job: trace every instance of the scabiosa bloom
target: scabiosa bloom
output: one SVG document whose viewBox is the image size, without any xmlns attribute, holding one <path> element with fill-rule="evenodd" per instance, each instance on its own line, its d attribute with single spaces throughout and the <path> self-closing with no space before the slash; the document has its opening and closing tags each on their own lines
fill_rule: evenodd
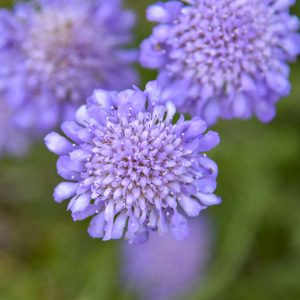
<svg viewBox="0 0 300 300">
<path fill-rule="evenodd" d="M 7 103 L 5 94 L 0 92 L 0 129 L 1 127 L 0 136 L 0 158 L 5 155 L 20 156 L 26 153 L 28 148 L 29 136 L 22 130 L 15 125 L 13 118 L 13 108 Z"/>
<path fill-rule="evenodd" d="M 190 223 L 191 232 L 189 237 L 184 241 L 177 241 L 167 236 L 162 236 L 150 234 L 149 242 L 141 245 L 131 245 L 125 244 L 123 248 L 122 263 L 122 282 L 126 284 L 130 289 L 137 292 L 141 299 L 146 300 L 165 300 L 178 299 L 187 293 L 196 286 L 201 285 L 201 281 L 205 275 L 208 263 L 211 256 L 213 237 L 211 227 L 210 220 L 206 218 L 201 218 Z"/>
<path fill-rule="evenodd" d="M 37 0 L 16 5 L 14 12 L 0 10 L 0 66 L 0 86 L 7 90 L 9 100 L 17 109 L 15 118 L 19 126 L 31 130 L 35 129 L 38 134 L 43 134 L 71 116 L 96 87 L 101 87 L 111 89 L 122 89 L 129 84 L 135 83 L 136 75 L 131 65 L 136 56 L 136 51 L 123 48 L 131 41 L 131 29 L 134 23 L 134 15 L 130 12 L 122 9 L 121 0 Z"/>
<path fill-rule="evenodd" d="M 76 122 L 72 121 L 65 122 L 61 129 L 72 142 L 54 132 L 46 136 L 45 141 L 49 150 L 60 156 L 57 163 L 58 174 L 67 180 L 56 187 L 54 194 L 55 201 L 60 202 L 71 197 L 68 207 L 75 221 L 94 215 L 88 230 L 92 237 L 107 240 L 121 238 L 125 230 L 125 238 L 132 242 L 141 242 L 147 240 L 149 230 L 154 230 L 162 234 L 170 231 L 176 239 L 184 239 L 189 233 L 188 224 L 183 212 L 192 217 L 198 216 L 201 210 L 211 205 L 220 203 L 220 199 L 213 193 L 216 187 L 217 165 L 204 154 L 219 143 L 218 134 L 212 131 L 205 132 L 207 124 L 198 117 L 186 122 L 182 115 L 174 125 L 175 107 L 170 101 L 165 105 L 156 105 L 160 97 L 160 90 L 156 82 L 149 82 L 144 93 L 136 88 L 117 93 L 98 89 L 76 113 Z"/>
<path fill-rule="evenodd" d="M 215 123 L 219 117 L 228 119 L 235 118 L 249 119 L 254 113 L 262 122 L 269 122 L 275 115 L 275 104 L 280 98 L 288 95 L 290 90 L 288 61 L 295 60 L 300 51 L 300 37 L 297 31 L 300 23 L 296 17 L 289 14 L 289 8 L 296 0 L 187 0 L 185 5 L 180 1 L 171 1 L 150 6 L 147 12 L 148 20 L 160 23 L 154 29 L 152 35 L 141 44 L 141 63 L 146 67 L 159 69 L 159 80 L 164 88 L 163 98 L 174 101 L 180 110 L 195 115 L 199 115 L 210 124 Z"/>
</svg>

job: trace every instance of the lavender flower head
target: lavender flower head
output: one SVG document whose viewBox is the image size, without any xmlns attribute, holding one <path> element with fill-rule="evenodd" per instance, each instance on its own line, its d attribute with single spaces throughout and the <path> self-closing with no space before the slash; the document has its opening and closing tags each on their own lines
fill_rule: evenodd
<svg viewBox="0 0 300 300">
<path fill-rule="evenodd" d="M 69 118 L 97 86 L 110 89 L 122 89 L 137 80 L 135 72 L 130 64 L 135 60 L 136 52 L 124 48 L 131 40 L 131 29 L 134 23 L 134 16 L 131 11 L 122 10 L 122 0 L 113 0 L 109 1 L 101 0 L 35 0 L 27 3 L 17 4 L 13 12 L 4 9 L 0 11 L 0 86 L 7 90 L 9 100 L 16 109 L 15 119 L 19 126 L 39 135 L 44 134 L 63 121 Z"/>
<path fill-rule="evenodd" d="M 144 300 L 164 300 L 179 299 L 179 297 L 185 295 L 192 289 L 200 284 L 205 274 L 211 254 L 213 239 L 210 220 L 206 218 L 201 218 L 198 220 L 193 220 L 190 227 L 191 229 L 190 236 L 184 241 L 177 241 L 168 236 L 162 236 L 150 234 L 150 238 L 148 243 L 137 245 L 131 245 L 125 244 L 123 248 L 122 271 L 122 282 L 125 282 L 128 287 L 134 291 Z"/>
<path fill-rule="evenodd" d="M 81 220 L 93 215 L 88 231 L 92 237 L 107 240 L 121 238 L 125 230 L 125 237 L 130 243 L 147 241 L 150 229 L 164 235 L 170 231 L 177 240 L 188 237 L 189 229 L 185 214 L 194 218 L 207 206 L 220 203 L 220 199 L 213 193 L 216 187 L 217 165 L 204 154 L 219 143 L 219 135 L 211 130 L 205 133 L 206 125 L 198 116 L 187 122 L 182 115 L 177 122 L 173 123 L 176 111 L 171 101 L 164 105 L 155 104 L 160 100 L 161 92 L 156 82 L 149 82 L 144 93 L 136 88 L 117 93 L 113 91 L 97 90 L 76 113 L 76 120 L 63 123 L 62 130 L 71 141 L 54 132 L 46 136 L 45 141 L 49 150 L 59 155 L 57 171 L 66 181 L 57 186 L 54 193 L 55 201 L 60 202 L 71 197 L 68 207 L 72 214 L 74 220 Z"/>
<path fill-rule="evenodd" d="M 166 3 L 160 2 L 148 8 L 147 14 L 148 20 L 160 23 L 153 30 L 152 35 L 142 43 L 140 62 L 146 67 L 159 69 L 159 80 L 164 88 L 162 98 L 172 100 L 178 107 L 182 111 L 200 116 L 210 124 L 214 124 L 219 117 L 229 119 L 236 118 L 247 119 L 254 115 L 263 122 L 270 122 L 275 115 L 275 105 L 278 100 L 290 93 L 289 68 L 287 62 L 295 60 L 300 51 L 299 19 L 289 14 L 289 7 L 294 4 L 296 0 L 187 0 L 185 1 L 170 1 Z"/>
<path fill-rule="evenodd" d="M 24 155 L 27 151 L 30 138 L 23 130 L 19 129 L 13 121 L 13 109 L 6 100 L 7 100 L 5 94 L 0 92 L 0 129 L 1 127 L 0 136 L 0 157 L 7 155 L 16 156 L 20 156 Z"/>
</svg>

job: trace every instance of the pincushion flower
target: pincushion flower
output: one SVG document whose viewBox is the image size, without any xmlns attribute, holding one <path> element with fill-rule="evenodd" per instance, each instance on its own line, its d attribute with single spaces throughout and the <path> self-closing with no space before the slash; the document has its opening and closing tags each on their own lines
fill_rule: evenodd
<svg viewBox="0 0 300 300">
<path fill-rule="evenodd" d="M 148 8 L 147 14 L 148 20 L 160 23 L 153 30 L 152 35 L 142 43 L 140 61 L 145 67 L 159 69 L 159 80 L 164 89 L 162 98 L 174 101 L 180 110 L 195 115 L 199 115 L 210 124 L 214 124 L 219 118 L 231 119 L 236 118 L 247 119 L 254 115 L 263 122 L 269 122 L 275 115 L 275 105 L 278 100 L 290 93 L 289 68 L 287 62 L 295 60 L 300 51 L 299 21 L 297 17 L 289 15 L 289 7 L 294 4 L 295 0 L 188 0 L 184 1 L 171 1 L 164 3 L 160 2 Z"/>
<path fill-rule="evenodd" d="M 148 243 L 133 245 L 124 244 L 122 249 L 121 262 L 122 280 L 128 288 L 134 291 L 144 300 L 164 300 L 181 299 L 180 296 L 186 296 L 189 291 L 195 287 L 200 285 L 208 266 L 208 263 L 211 257 L 213 240 L 213 234 L 211 226 L 211 220 L 206 217 L 191 221 L 190 227 L 190 236 L 184 241 L 177 241 L 168 236 L 162 236 L 151 234 Z"/>
<path fill-rule="evenodd" d="M 44 134 L 72 116 L 77 109 L 96 87 L 112 89 L 121 89 L 136 82 L 136 75 L 131 64 L 136 59 L 136 52 L 125 48 L 131 40 L 131 29 L 134 23 L 134 15 L 129 11 L 123 10 L 120 0 L 107 1 L 103 0 L 35 0 L 27 3 L 17 4 L 13 12 L 2 9 L 0 13 L 0 84 L 2 88 L 7 90 L 9 100 L 16 109 L 15 118 L 19 126 L 34 132 L 39 136 Z"/>
<path fill-rule="evenodd" d="M 75 221 L 93 216 L 88 231 L 92 237 L 106 240 L 122 238 L 124 231 L 129 243 L 146 241 L 150 230 L 157 231 L 161 234 L 172 233 L 177 240 L 187 238 L 189 231 L 186 216 L 195 217 L 208 206 L 220 203 L 220 199 L 214 193 L 216 187 L 217 165 L 204 154 L 219 143 L 219 135 L 211 130 L 205 133 L 206 125 L 198 116 L 187 122 L 182 115 L 177 122 L 173 123 L 176 110 L 174 105 L 170 102 L 165 105 L 158 105 L 160 90 L 156 82 L 149 82 L 144 93 L 136 88 L 123 91 L 119 93 L 113 91 L 97 90 L 76 113 L 76 121 L 69 121 L 62 124 L 62 130 L 68 138 L 53 132 L 46 136 L 45 141 L 49 150 L 59 155 L 57 166 L 58 174 L 66 180 L 57 186 L 54 193 L 55 201 L 60 202 L 71 197 L 68 207 Z"/>
</svg>

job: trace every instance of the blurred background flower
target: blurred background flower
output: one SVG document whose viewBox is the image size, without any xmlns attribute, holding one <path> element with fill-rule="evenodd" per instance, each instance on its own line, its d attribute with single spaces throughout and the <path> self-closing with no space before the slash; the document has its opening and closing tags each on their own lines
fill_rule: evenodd
<svg viewBox="0 0 300 300">
<path fill-rule="evenodd" d="M 163 98 L 174 101 L 182 112 L 188 112 L 194 115 L 199 115 L 210 124 L 214 124 L 219 117 L 228 119 L 237 118 L 248 119 L 253 115 L 263 122 L 270 122 L 275 115 L 275 104 L 281 98 L 290 94 L 289 69 L 287 62 L 295 60 L 300 51 L 299 20 L 294 16 L 289 16 L 289 8 L 295 1 L 269 0 L 264 1 L 258 0 L 247 1 L 227 0 L 190 0 L 186 1 L 170 1 L 149 6 L 147 10 L 147 17 L 149 21 L 160 23 L 153 30 L 152 35 L 141 44 L 141 62 L 143 66 L 160 70 L 158 79 L 164 88 Z"/>
<path fill-rule="evenodd" d="M 124 244 L 122 256 L 122 273 L 121 282 L 138 294 L 140 299 L 147 300 L 168 300 L 180 297 L 185 295 L 195 286 L 201 286 L 202 275 L 204 276 L 212 251 L 212 245 L 213 236 L 210 221 L 207 217 L 201 216 L 200 218 L 191 222 L 190 236 L 184 241 L 177 241 L 168 236 L 161 236 L 152 233 L 147 243 L 135 245 Z"/>
<path fill-rule="evenodd" d="M 277 105 L 277 117 L 267 126 L 254 119 L 246 122 L 240 120 L 220 121 L 214 129 L 220 133 L 223 142 L 209 154 L 219 164 L 218 186 L 217 194 L 223 197 L 222 205 L 210 207 L 209 211 L 214 221 L 215 242 L 207 270 L 201 279 L 199 286 L 184 295 L 181 299 L 222 300 L 294 300 L 300 298 L 299 278 L 300 274 L 300 220 L 299 216 L 300 148 L 300 84 L 300 66 L 299 61 L 291 67 L 292 94 Z M 70 300 L 128 300 L 136 299 L 134 293 L 119 280 L 121 261 L 119 241 L 105 243 L 90 238 L 86 233 L 87 221 L 73 223 L 67 212 L 52 201 L 53 187 L 60 182 L 54 167 L 56 156 L 48 152 L 43 144 L 38 144 L 25 160 L 0 160 L 0 299 L 11 300 L 55 300 L 59 299 Z M 137 37 L 135 47 L 151 33 L 152 24 L 145 20 L 145 9 L 154 2 L 147 0 L 126 0 L 126 5 L 137 12 L 138 22 L 135 32 Z M 141 86 L 155 78 L 156 72 L 140 69 L 142 77 Z M 300 17 L 300 6 L 298 0 L 292 11 Z"/>
<path fill-rule="evenodd" d="M 131 64 L 136 60 L 136 51 L 128 49 L 128 45 L 132 40 L 132 30 L 135 20 L 134 12 L 122 8 L 122 1 L 118 0 L 107 1 L 101 0 L 93 0 L 89 1 L 81 0 L 36 0 L 17 4 L 12 11 L 1 9 L 0 14 L 0 86 L 6 93 L 9 103 L 14 109 L 13 120 L 20 128 L 24 128 L 40 137 L 58 125 L 58 123 L 73 117 L 74 111 L 92 92 L 96 88 L 120 89 L 137 82 L 137 76 Z"/>
<path fill-rule="evenodd" d="M 28 146 L 30 139 L 27 132 L 18 127 L 14 124 L 13 119 L 14 110 L 11 106 L 4 92 L 2 94 L 0 91 L 0 129 L 1 127 L 0 136 L 0 158 L 4 155 L 21 156 L 27 152 Z"/>
</svg>

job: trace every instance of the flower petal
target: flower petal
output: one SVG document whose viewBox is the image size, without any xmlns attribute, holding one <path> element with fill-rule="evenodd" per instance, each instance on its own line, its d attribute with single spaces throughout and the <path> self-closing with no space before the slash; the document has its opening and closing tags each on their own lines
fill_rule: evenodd
<svg viewBox="0 0 300 300">
<path fill-rule="evenodd" d="M 219 134 L 213 131 L 209 131 L 199 140 L 198 151 L 201 152 L 206 152 L 214 148 L 220 143 L 220 139 Z"/>
<path fill-rule="evenodd" d="M 72 145 L 68 140 L 57 133 L 55 132 L 50 132 L 44 139 L 45 143 L 48 149 L 52 152 L 58 155 L 63 155 L 68 153 L 72 151 L 73 149 Z"/>
<path fill-rule="evenodd" d="M 188 216 L 193 217 L 198 216 L 203 208 L 206 208 L 202 206 L 197 202 L 197 201 L 183 195 L 181 195 L 179 200 L 178 201 Z"/>
<path fill-rule="evenodd" d="M 55 189 L 54 192 L 54 200 L 59 203 L 60 203 L 64 200 L 68 199 L 74 196 L 78 187 L 78 183 L 70 182 L 63 182 L 59 184 L 58 184 Z"/>
<path fill-rule="evenodd" d="M 172 234 L 176 240 L 182 240 L 186 239 L 189 235 L 189 228 L 188 223 L 185 217 L 184 217 L 180 214 L 177 212 L 172 216 L 171 221 L 171 230 Z"/>
<path fill-rule="evenodd" d="M 102 238 L 104 235 L 104 229 L 105 223 L 104 212 L 102 212 L 93 217 L 89 225 L 88 232 L 91 237 L 96 238 Z"/>
</svg>

